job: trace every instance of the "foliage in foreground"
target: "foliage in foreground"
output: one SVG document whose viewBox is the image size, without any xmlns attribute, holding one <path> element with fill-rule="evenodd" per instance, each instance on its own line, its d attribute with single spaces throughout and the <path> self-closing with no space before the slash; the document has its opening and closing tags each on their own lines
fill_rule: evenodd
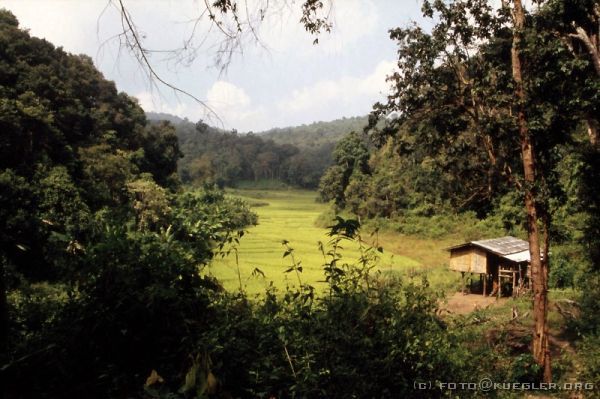
<svg viewBox="0 0 600 399">
<path fill-rule="evenodd" d="M 284 255 L 292 260 L 288 272 L 300 281 L 300 287 L 280 293 L 270 289 L 262 301 L 253 304 L 243 293 L 227 294 L 212 280 L 200 277 L 195 263 L 178 241 L 165 234 L 131 232 L 115 227 L 106 229 L 101 240 L 85 255 L 80 283 L 67 289 L 38 286 L 11 296 L 12 332 L 20 337 L 12 361 L 3 368 L 12 397 L 208 397 L 391 397 L 413 394 L 414 380 L 448 380 L 461 374 L 461 351 L 453 334 L 436 314 L 438 299 L 425 284 L 384 280 L 370 272 L 376 259 L 376 249 L 363 247 L 361 257 L 355 262 L 346 262 L 341 255 L 342 244 L 355 236 L 356 223 L 341 221 L 333 230 L 332 241 L 323 250 L 329 292 L 322 297 L 315 297 L 313 287 L 302 283 L 302 266 L 289 248 Z M 40 369 L 46 370 L 31 381 L 29 377 Z"/>
</svg>

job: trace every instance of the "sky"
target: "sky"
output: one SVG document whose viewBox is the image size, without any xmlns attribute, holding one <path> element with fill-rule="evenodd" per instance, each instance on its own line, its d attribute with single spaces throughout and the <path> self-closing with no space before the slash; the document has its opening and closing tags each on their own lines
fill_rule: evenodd
<svg viewBox="0 0 600 399">
<path fill-rule="evenodd" d="M 89 55 L 106 78 L 115 81 L 118 89 L 135 97 L 146 111 L 164 112 L 187 118 L 194 122 L 203 119 L 214 125 L 243 132 L 264 130 L 275 127 L 293 126 L 367 114 L 375 102 L 384 100 L 389 88 L 384 78 L 394 70 L 397 46 L 389 37 L 388 29 L 406 25 L 414 21 L 421 23 L 419 0 L 335 0 L 331 12 L 332 32 L 321 34 L 317 45 L 313 45 L 314 37 L 306 32 L 300 23 L 300 2 L 270 1 L 262 24 L 253 24 L 259 42 L 249 33 L 224 72 L 214 64 L 222 34 L 216 29 L 210 30 L 206 16 L 196 23 L 205 3 L 201 0 L 123 0 L 147 48 L 159 51 L 150 55 L 151 64 L 161 78 L 201 99 L 218 115 L 218 119 L 211 116 L 207 109 L 190 98 L 159 84 L 153 84 L 131 53 L 121 45 L 118 34 L 122 31 L 121 18 L 115 2 L 111 3 L 107 0 L 0 0 L 0 8 L 7 8 L 19 19 L 20 27 L 29 30 L 31 35 L 43 38 L 72 53 Z M 239 4 L 247 7 L 251 16 L 259 9 L 261 0 L 238 0 Z M 193 37 L 189 50 L 176 57 L 166 50 L 182 48 L 189 37 Z"/>
</svg>

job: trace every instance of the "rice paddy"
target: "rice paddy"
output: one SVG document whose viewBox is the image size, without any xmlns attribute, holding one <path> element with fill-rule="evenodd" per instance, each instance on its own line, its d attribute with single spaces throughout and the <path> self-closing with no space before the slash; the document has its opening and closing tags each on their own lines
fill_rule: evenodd
<svg viewBox="0 0 600 399">
<path fill-rule="evenodd" d="M 229 193 L 247 200 L 259 217 L 259 224 L 250 228 L 237 246 L 237 262 L 235 251 L 223 258 L 217 257 L 208 268 L 207 272 L 216 277 L 229 290 L 239 290 L 241 281 L 242 289 L 251 295 L 264 293 L 265 289 L 271 284 L 278 290 L 284 290 L 286 285 L 293 286 L 298 284 L 297 275 L 284 272 L 292 263 L 291 256 L 283 257 L 285 249 L 281 242 L 286 239 L 293 251 L 295 262 L 301 262 L 302 270 L 300 277 L 303 283 L 312 284 L 319 292 L 324 286 L 323 264 L 325 260 L 319 248 L 319 242 L 326 244 L 332 238 L 327 235 L 328 229 L 315 226 L 317 217 L 326 210 L 329 205 L 316 202 L 317 193 L 312 191 L 292 190 L 237 190 Z M 384 273 L 403 273 L 410 270 L 421 268 L 422 262 L 392 250 L 388 251 L 384 242 L 378 268 Z M 346 262 L 353 263 L 360 257 L 358 242 L 344 242 L 342 254 Z M 363 240 L 371 243 L 375 238 L 365 232 Z M 391 243 L 390 237 L 386 237 L 386 242 Z"/>
</svg>

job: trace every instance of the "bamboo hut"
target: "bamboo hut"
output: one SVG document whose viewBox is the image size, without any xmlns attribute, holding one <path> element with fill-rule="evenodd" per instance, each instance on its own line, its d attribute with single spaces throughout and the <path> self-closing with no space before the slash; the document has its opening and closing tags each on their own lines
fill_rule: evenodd
<svg viewBox="0 0 600 399">
<path fill-rule="evenodd" d="M 498 238 L 467 242 L 446 249 L 450 252 L 450 270 L 461 272 L 464 281 L 467 272 L 471 278 L 471 287 L 473 280 L 473 275 L 479 275 L 481 291 L 484 296 L 488 294 L 502 296 L 503 287 L 512 288 L 511 295 L 517 295 L 529 286 L 530 276 L 529 262 L 530 258 L 528 242 L 511 236 Z"/>
</svg>

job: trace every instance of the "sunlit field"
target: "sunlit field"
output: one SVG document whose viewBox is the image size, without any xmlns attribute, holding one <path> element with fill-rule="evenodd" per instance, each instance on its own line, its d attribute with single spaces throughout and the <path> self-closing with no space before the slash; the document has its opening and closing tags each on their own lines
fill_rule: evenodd
<svg viewBox="0 0 600 399">
<path fill-rule="evenodd" d="M 319 249 L 319 241 L 325 244 L 332 238 L 327 236 L 327 228 L 315 227 L 315 221 L 319 215 L 327 209 L 327 205 L 315 201 L 317 194 L 312 191 L 290 190 L 237 190 L 229 193 L 243 198 L 249 202 L 259 217 L 259 225 L 250 228 L 238 246 L 238 261 L 243 290 L 251 294 L 261 294 L 271 283 L 279 290 L 285 289 L 286 285 L 297 285 L 298 279 L 294 273 L 284 273 L 291 263 L 291 257 L 282 257 L 285 250 L 281 240 L 287 240 L 294 251 L 294 259 L 301 264 L 303 269 L 300 277 L 303 283 L 311 284 L 318 290 L 324 289 L 323 265 L 325 261 Z M 233 251 L 228 257 L 215 259 L 207 271 L 217 277 L 228 290 L 239 290 L 240 286 L 235 256 Z M 400 273 L 415 269 L 420 269 L 421 263 L 415 259 L 388 251 L 384 242 L 384 250 L 377 269 L 384 273 Z M 360 256 L 357 242 L 344 242 L 342 254 L 346 262 L 355 262 Z M 372 242 L 376 238 L 363 231 L 363 241 Z M 257 268 L 264 273 L 264 278 L 260 273 L 252 272 Z M 391 243 L 390 237 L 386 237 L 386 242 Z"/>
</svg>

